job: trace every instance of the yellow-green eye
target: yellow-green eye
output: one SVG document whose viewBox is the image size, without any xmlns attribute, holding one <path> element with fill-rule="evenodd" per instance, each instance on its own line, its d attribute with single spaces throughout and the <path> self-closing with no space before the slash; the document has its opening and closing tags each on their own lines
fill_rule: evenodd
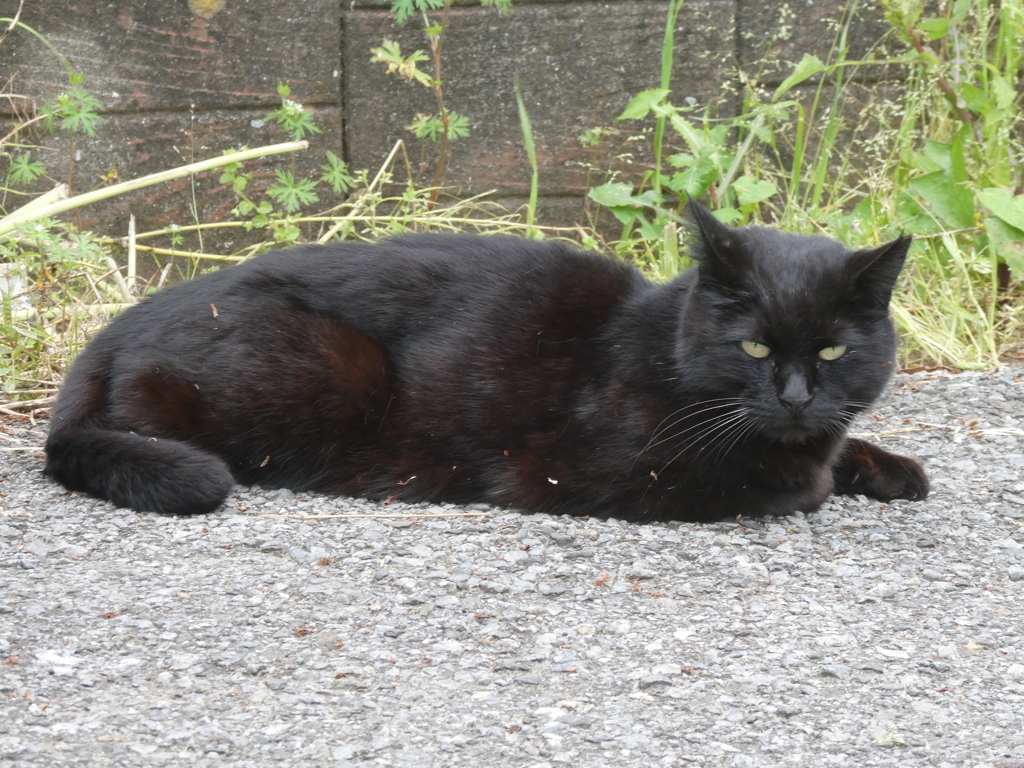
<svg viewBox="0 0 1024 768">
<path fill-rule="evenodd" d="M 822 360 L 833 361 L 845 354 L 846 350 L 846 345 L 836 345 L 838 346 L 827 347 L 820 350 L 818 355 Z"/>
<path fill-rule="evenodd" d="M 741 345 L 744 351 L 751 356 L 758 359 L 765 358 L 770 355 L 771 351 L 768 346 L 752 341 L 743 341 Z"/>
</svg>

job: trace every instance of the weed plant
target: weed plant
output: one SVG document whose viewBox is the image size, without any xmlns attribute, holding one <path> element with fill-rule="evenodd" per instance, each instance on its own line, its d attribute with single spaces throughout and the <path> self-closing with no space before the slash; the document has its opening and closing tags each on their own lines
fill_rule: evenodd
<svg viewBox="0 0 1024 768">
<path fill-rule="evenodd" d="M 416 83 L 433 91 L 439 109 L 435 115 L 419 113 L 406 128 L 418 139 L 434 143 L 439 147 L 428 208 L 433 208 L 440 188 L 449 142 L 469 136 L 470 126 L 468 118 L 459 114 L 446 105 L 442 75 L 442 50 L 450 19 L 450 10 L 457 0 L 392 0 L 391 13 L 396 22 L 402 24 L 411 18 L 420 17 L 424 24 L 423 31 L 430 53 L 418 49 L 408 56 L 403 56 L 400 46 L 396 41 L 385 40 L 380 47 L 371 49 L 372 61 L 386 64 L 388 74 L 397 74 L 411 83 Z M 512 0 L 481 0 L 481 5 L 495 7 L 503 13 L 508 13 Z M 430 62 L 433 70 L 432 76 L 419 67 L 421 62 Z M 441 11 L 440 18 L 431 19 L 430 12 Z M 416 178 L 409 167 L 410 181 Z M 529 215 L 532 219 L 533 206 Z"/>
<path fill-rule="evenodd" d="M 985 0 L 955 0 L 928 16 L 924 0 L 882 0 L 892 37 L 904 45 L 901 56 L 885 56 L 878 47 L 861 60 L 848 59 L 848 34 L 857 6 L 851 3 L 837 27 L 830 55 L 825 61 L 807 53 L 775 90 L 760 87 L 760 73 L 740 72 L 744 98 L 739 116 L 716 119 L 713 110 L 674 106 L 668 78 L 670 34 L 666 34 L 661 87 L 636 95 L 620 116 L 620 120 L 654 119 L 654 166 L 638 186 L 613 179 L 589 191 L 591 199 L 610 210 L 623 226 L 617 250 L 645 262 L 653 273 L 667 278 L 678 272 L 674 225 L 687 198 L 707 197 L 718 218 L 732 224 L 767 222 L 797 232 L 832 234 L 855 248 L 888 239 L 903 231 L 917 235 L 893 309 L 905 343 L 903 364 L 940 364 L 960 368 L 987 367 L 1022 345 L 1022 278 L 1024 274 L 1024 71 L 1024 2 L 1007 0 L 996 6 Z M 853 77 L 860 70 L 886 65 L 905 72 L 898 100 L 859 95 L 871 90 Z M 670 128 L 680 151 L 663 158 L 663 126 Z M 678 12 L 674 1 L 669 7 L 669 28 Z"/>
</svg>

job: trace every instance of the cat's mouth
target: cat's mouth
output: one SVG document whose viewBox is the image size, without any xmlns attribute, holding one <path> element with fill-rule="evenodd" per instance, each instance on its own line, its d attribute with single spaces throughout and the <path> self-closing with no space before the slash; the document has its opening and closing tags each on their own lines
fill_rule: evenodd
<svg viewBox="0 0 1024 768">
<path fill-rule="evenodd" d="M 802 443 L 816 436 L 821 431 L 815 429 L 804 419 L 798 417 L 794 417 L 779 423 L 774 432 L 775 435 L 782 443 L 790 445 Z"/>
</svg>

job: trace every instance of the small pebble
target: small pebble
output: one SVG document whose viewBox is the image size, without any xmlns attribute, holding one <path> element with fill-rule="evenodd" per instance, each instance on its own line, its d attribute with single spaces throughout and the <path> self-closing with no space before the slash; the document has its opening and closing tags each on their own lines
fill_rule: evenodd
<svg viewBox="0 0 1024 768">
<path fill-rule="evenodd" d="M 638 684 L 640 689 L 647 689 L 655 686 L 664 685 L 671 685 L 672 681 L 664 675 L 658 674 L 652 674 L 641 677 Z"/>
<path fill-rule="evenodd" d="M 821 666 L 820 671 L 823 676 L 833 677 L 844 680 L 850 676 L 852 670 L 848 666 L 840 664 L 826 664 Z"/>
</svg>

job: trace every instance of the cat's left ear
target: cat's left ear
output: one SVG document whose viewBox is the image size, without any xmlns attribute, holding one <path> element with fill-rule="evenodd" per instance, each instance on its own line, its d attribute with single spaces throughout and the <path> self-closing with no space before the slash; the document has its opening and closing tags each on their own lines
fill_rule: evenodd
<svg viewBox="0 0 1024 768">
<path fill-rule="evenodd" d="M 854 285 L 861 294 L 866 294 L 881 306 L 887 306 L 899 275 L 903 267 L 912 238 L 908 235 L 901 235 L 894 240 L 878 248 L 858 251 L 852 254 L 849 258 L 847 269 Z"/>
</svg>

